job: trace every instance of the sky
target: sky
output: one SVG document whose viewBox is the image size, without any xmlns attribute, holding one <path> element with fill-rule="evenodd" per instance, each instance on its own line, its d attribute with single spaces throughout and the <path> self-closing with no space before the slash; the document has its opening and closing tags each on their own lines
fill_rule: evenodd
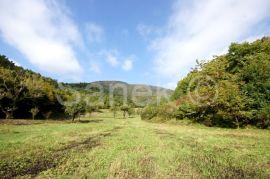
<svg viewBox="0 0 270 179">
<path fill-rule="evenodd" d="M 142 1 L 134 0 L 16 0 L 0 0 L 0 54 L 5 55 L 16 64 L 62 82 L 89 82 L 103 80 L 118 80 L 130 83 L 156 85 L 174 89 L 178 81 L 184 77 L 195 64 L 196 60 L 210 60 L 212 56 L 226 53 L 231 42 L 251 42 L 261 37 L 270 35 L 270 0 L 146 0 Z"/>
</svg>

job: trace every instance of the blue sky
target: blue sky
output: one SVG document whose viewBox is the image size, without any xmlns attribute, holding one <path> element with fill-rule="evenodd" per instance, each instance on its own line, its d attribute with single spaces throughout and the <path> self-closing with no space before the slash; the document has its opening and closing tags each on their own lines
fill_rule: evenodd
<svg viewBox="0 0 270 179">
<path fill-rule="evenodd" d="M 0 31 L 1 35 L 0 42 L 0 53 L 6 55 L 15 62 L 24 67 L 61 81 L 70 82 L 106 80 L 120 80 L 132 83 L 142 83 L 174 88 L 177 82 L 186 75 L 197 59 L 210 59 L 214 55 L 226 53 L 228 45 L 232 42 L 252 41 L 270 34 L 270 0 L 264 0 L 150 0 L 141 1 L 133 0 L 39 0 L 20 0 L 16 1 L 0 0 Z"/>
</svg>

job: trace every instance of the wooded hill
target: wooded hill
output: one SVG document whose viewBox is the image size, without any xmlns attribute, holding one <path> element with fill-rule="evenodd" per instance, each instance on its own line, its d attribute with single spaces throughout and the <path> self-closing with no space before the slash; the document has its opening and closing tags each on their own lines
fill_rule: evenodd
<svg viewBox="0 0 270 179">
<path fill-rule="evenodd" d="M 157 97 L 164 95 L 159 93 L 158 87 L 140 85 L 141 92 L 146 92 L 148 87 L 154 92 L 151 96 L 143 96 L 139 97 L 140 104 L 135 104 L 132 100 L 131 91 L 139 85 L 130 85 L 124 82 L 112 81 L 102 81 L 90 83 L 85 83 L 67 84 L 61 83 L 60 87 L 56 80 L 44 77 L 37 73 L 18 67 L 4 56 L 0 56 L 0 118 L 56 118 L 66 113 L 74 117 L 84 111 L 91 111 L 102 108 L 127 111 L 131 108 L 142 107 L 146 104 L 150 104 L 145 107 L 141 114 L 142 119 L 147 120 L 154 120 L 187 119 L 204 124 L 208 126 L 217 126 L 234 128 L 245 127 L 249 125 L 256 126 L 260 128 L 268 128 L 270 125 L 270 38 L 266 37 L 251 43 L 246 42 L 241 44 L 236 43 L 232 43 L 227 54 L 215 57 L 211 60 L 207 62 L 198 60 L 197 64 L 186 77 L 179 81 L 176 89 L 172 94 L 170 102 L 162 101 L 157 105 Z M 124 106 L 123 101 L 124 96 L 121 88 L 115 88 L 113 98 L 114 104 L 110 105 L 110 87 L 118 83 L 127 86 L 127 98 L 128 106 Z M 78 104 L 71 106 L 65 106 L 65 104 L 59 102 L 59 98 L 69 102 L 75 100 L 77 92 L 81 95 Z M 98 84 L 104 89 L 104 93 L 102 97 L 103 101 L 100 101 L 98 96 L 91 95 L 98 91 L 93 84 Z M 168 94 L 172 91 L 160 88 Z M 91 104 L 90 108 L 85 108 L 86 104 Z"/>
<path fill-rule="evenodd" d="M 134 88 L 138 88 L 139 90 L 137 91 L 146 91 L 146 89 L 150 89 L 153 95 L 157 96 L 164 95 L 163 93 L 165 93 L 169 95 L 173 93 L 173 90 L 168 89 L 161 87 L 149 85 L 141 84 L 131 84 L 121 81 L 94 81 L 96 82 L 84 83 L 64 83 L 69 85 L 75 89 L 88 89 L 92 87 L 95 87 L 97 83 L 97 86 L 101 86 L 105 93 L 109 93 L 111 87 L 124 86 L 128 87 L 127 88 L 128 94 L 131 94 Z M 122 95 L 123 92 L 121 88 L 115 88 L 114 92 L 117 94 Z"/>
<path fill-rule="evenodd" d="M 115 102 L 119 102 L 125 100 L 123 99 L 126 92 L 126 96 L 128 103 L 133 105 L 134 106 L 139 107 L 143 107 L 148 103 L 157 103 L 157 100 L 164 100 L 169 99 L 173 92 L 173 90 L 168 89 L 156 86 L 140 84 L 131 84 L 121 81 L 94 81 L 96 82 L 86 83 L 67 83 L 63 85 L 69 86 L 74 89 L 81 91 L 86 91 L 90 92 L 90 96 L 92 92 L 102 92 L 104 95 L 105 100 L 108 100 L 109 97 L 110 99 L 110 95 L 113 95 Z M 131 98 L 135 97 L 139 104 L 135 104 L 135 101 Z M 136 93 L 140 93 L 143 95 L 137 94 L 137 96 L 136 97 Z M 105 101 L 106 105 L 108 103 Z"/>
<path fill-rule="evenodd" d="M 143 107 L 147 104 L 156 102 L 158 97 L 163 98 L 167 98 L 173 91 L 168 89 L 144 85 L 134 85 L 118 81 L 101 81 L 90 83 L 59 83 L 53 79 L 44 77 L 38 73 L 17 66 L 5 56 L 1 55 L 0 58 L 0 118 L 5 118 L 9 119 L 16 118 L 24 119 L 29 118 L 37 118 L 42 119 L 47 118 L 65 118 L 67 117 L 62 115 L 66 112 L 73 115 L 88 111 L 93 112 L 93 110 L 102 109 L 107 109 L 112 108 L 110 101 L 112 99 L 114 108 L 120 110 L 124 103 L 126 97 L 128 107 Z M 132 92 L 135 87 L 138 88 L 136 92 L 147 92 L 147 88 L 152 92 L 147 96 L 137 96 L 138 103 L 134 103 L 132 99 Z M 102 87 L 103 93 L 98 96 L 92 95 L 96 92 L 101 92 L 96 88 L 97 84 Z M 65 102 L 73 103 L 75 100 L 78 104 L 69 107 L 65 106 Z M 113 96 L 110 100 L 110 87 L 114 85 Z M 122 86 L 127 89 L 127 95 L 125 98 Z M 121 85 L 118 89 L 117 85 Z"/>
<path fill-rule="evenodd" d="M 41 118 L 57 117 L 55 116 L 63 112 L 62 106 L 58 102 L 56 98 L 56 94 L 58 93 L 57 86 L 57 81 L 50 78 L 43 77 L 43 76 L 30 70 L 26 70 L 21 67 L 16 66 L 13 62 L 9 61 L 7 57 L 1 55 L 0 58 L 0 118 L 31 118 L 32 116 L 31 111 Z"/>
<path fill-rule="evenodd" d="M 143 119 L 148 120 L 168 120 L 172 118 L 183 119 L 189 119 L 195 122 L 199 122 L 209 126 L 232 127 L 230 128 L 244 127 L 248 125 L 253 125 L 262 128 L 266 128 L 270 126 L 270 37 L 265 37 L 252 43 L 247 42 L 240 44 L 236 43 L 232 43 L 227 54 L 215 57 L 208 62 L 202 61 L 197 63 L 197 65 L 186 77 L 179 81 L 178 85 L 172 97 L 172 102 L 164 104 L 160 106 L 155 106 L 151 105 L 146 107 L 142 115 Z"/>
</svg>

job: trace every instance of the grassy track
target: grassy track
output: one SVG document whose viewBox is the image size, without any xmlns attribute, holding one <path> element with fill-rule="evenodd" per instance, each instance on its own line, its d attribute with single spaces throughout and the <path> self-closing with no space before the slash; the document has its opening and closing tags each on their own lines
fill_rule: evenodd
<svg viewBox="0 0 270 179">
<path fill-rule="evenodd" d="M 84 119 L 82 123 L 56 122 L 51 121 L 30 123 L 23 121 L 11 122 L 11 125 L 7 122 L 0 124 L 0 178 L 9 178 L 16 177 L 29 178 L 33 177 L 42 178 L 145 178 L 217 178 L 270 178 L 270 131 L 253 129 L 237 130 L 204 127 L 199 125 L 191 125 L 185 124 L 177 125 L 148 123 L 140 120 L 139 117 L 126 119 L 111 119 L 112 114 L 106 113 L 89 119 Z"/>
</svg>

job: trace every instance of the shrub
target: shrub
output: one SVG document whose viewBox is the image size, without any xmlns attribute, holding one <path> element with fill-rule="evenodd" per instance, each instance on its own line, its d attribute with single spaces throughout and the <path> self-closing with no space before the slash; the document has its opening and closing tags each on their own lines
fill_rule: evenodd
<svg viewBox="0 0 270 179">
<path fill-rule="evenodd" d="M 144 108 L 141 113 L 141 118 L 144 120 L 152 120 L 157 119 L 163 121 L 169 120 L 174 118 L 176 117 L 175 113 L 176 109 L 175 105 L 171 103 L 163 103 L 165 104 L 157 105 L 149 105 Z"/>
<path fill-rule="evenodd" d="M 256 123 L 258 127 L 266 129 L 267 128 L 270 126 L 270 105 L 265 105 L 258 114 L 258 119 L 257 123 Z"/>
</svg>

